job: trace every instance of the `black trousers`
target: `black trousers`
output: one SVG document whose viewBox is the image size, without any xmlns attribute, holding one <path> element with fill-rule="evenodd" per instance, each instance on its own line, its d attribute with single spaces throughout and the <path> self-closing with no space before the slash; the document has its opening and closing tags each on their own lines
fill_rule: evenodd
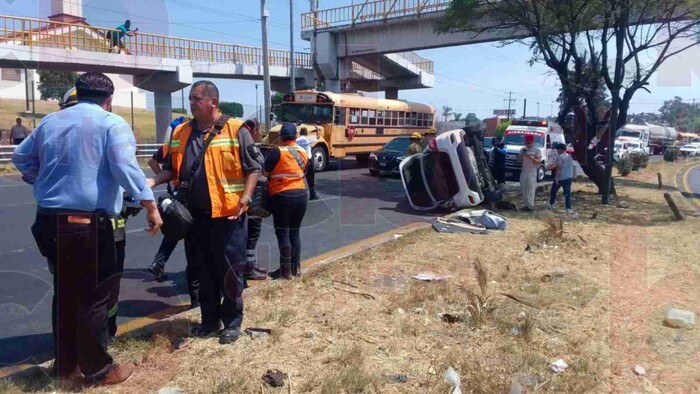
<svg viewBox="0 0 700 394">
<path fill-rule="evenodd" d="M 493 167 L 493 174 L 495 179 L 498 184 L 504 184 L 506 181 L 506 171 L 505 164 L 503 165 L 498 165 Z"/>
<path fill-rule="evenodd" d="M 312 162 L 309 162 L 306 167 L 305 175 L 309 190 L 312 196 L 315 192 L 315 169 Z"/>
<path fill-rule="evenodd" d="M 245 216 L 233 221 L 225 217 L 221 218 L 211 218 L 209 213 L 196 211 L 192 211 L 194 222 L 193 228 L 185 239 L 185 246 L 188 257 L 188 276 L 191 264 L 199 269 L 199 297 L 201 305 L 202 325 L 209 328 L 218 327 L 219 322 L 223 322 L 225 328 L 238 328 L 242 324 L 243 316 L 243 307 L 242 292 L 246 285 L 244 276 L 246 268 L 246 247 L 247 241 Z"/>
<path fill-rule="evenodd" d="M 164 267 L 167 262 L 172 254 L 177 245 L 179 241 L 171 239 L 164 237 L 158 250 L 153 262 L 160 266 L 160 267 Z"/>
<path fill-rule="evenodd" d="M 39 209 L 32 231 L 40 251 L 47 259 L 51 271 L 54 275 L 54 293 L 52 309 L 52 323 L 54 337 L 57 373 L 61 376 L 67 376 L 78 367 L 87 378 L 98 379 L 108 372 L 114 362 L 107 351 L 108 339 L 107 320 L 108 304 L 113 291 L 113 276 L 117 273 L 116 248 L 111 221 L 105 216 L 94 213 L 57 211 Z"/>
<path fill-rule="evenodd" d="M 114 230 L 123 232 L 124 238 L 115 242 L 116 262 L 116 272 L 109 279 L 112 290 L 108 306 L 108 332 L 110 337 L 115 337 L 117 330 L 117 321 L 118 303 L 120 291 L 120 284 L 123 272 L 125 260 L 126 241 L 125 236 L 125 229 Z"/>
<path fill-rule="evenodd" d="M 248 216 L 247 233 L 248 231 L 247 240 L 247 250 L 255 250 L 257 246 L 258 241 L 260 237 L 263 218 Z"/>
<path fill-rule="evenodd" d="M 280 255 L 280 266 L 296 267 L 300 267 L 300 253 L 301 249 L 300 230 L 301 224 L 306 211 L 308 200 L 308 196 L 305 189 L 283 191 L 270 197 L 269 204 L 273 215 L 273 219 Z"/>
</svg>

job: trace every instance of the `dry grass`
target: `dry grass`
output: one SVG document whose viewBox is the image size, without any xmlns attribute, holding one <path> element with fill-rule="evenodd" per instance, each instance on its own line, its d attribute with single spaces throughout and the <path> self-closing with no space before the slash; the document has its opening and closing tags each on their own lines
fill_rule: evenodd
<svg viewBox="0 0 700 394">
<path fill-rule="evenodd" d="M 591 184 L 575 183 L 574 206 L 581 216 L 570 219 L 559 212 L 509 213 L 509 230 L 485 235 L 435 233 L 431 230 L 418 232 L 323 268 L 299 280 L 254 288 L 246 292 L 245 326 L 272 328 L 272 337 L 242 338 L 233 346 L 219 346 L 216 339 L 196 340 L 183 350 L 174 350 L 162 339 L 178 333 L 148 334 L 150 345 L 131 338 L 113 352 L 118 359 L 142 359 L 141 370 L 126 384 L 98 392 L 155 392 L 163 386 L 178 387 L 189 393 L 280 393 L 288 390 L 266 387 L 260 377 L 270 368 L 289 373 L 293 393 L 447 393 L 451 388 L 441 378 L 448 366 L 460 373 L 463 392 L 488 393 L 508 392 L 515 381 L 528 392 L 694 392 L 700 378 L 700 330 L 672 330 L 661 325 L 664 310 L 671 305 L 697 310 L 700 300 L 700 230 L 697 217 L 676 223 L 655 185 L 656 171 L 662 171 L 668 180 L 682 165 L 652 164 L 649 169 L 619 182 L 619 200 L 627 201 L 631 207 L 601 206 Z M 421 283 L 411 277 L 423 271 L 452 276 L 444 282 Z M 564 373 L 554 375 L 548 365 L 560 357 L 570 365 Z M 636 364 L 646 367 L 647 377 L 635 376 L 630 369 Z M 392 382 L 391 376 L 406 375 L 406 383 Z M 445 312 L 458 318 L 450 323 L 441 318 Z M 690 207 L 679 199 L 682 210 Z"/>
</svg>

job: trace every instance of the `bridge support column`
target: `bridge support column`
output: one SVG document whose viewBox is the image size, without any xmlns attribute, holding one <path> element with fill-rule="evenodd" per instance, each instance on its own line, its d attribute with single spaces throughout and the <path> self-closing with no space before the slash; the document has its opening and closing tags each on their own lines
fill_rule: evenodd
<svg viewBox="0 0 700 394">
<path fill-rule="evenodd" d="M 395 100 L 398 99 L 398 93 L 399 89 L 394 87 L 388 87 L 386 88 L 385 89 L 385 99 L 391 99 Z"/>
<path fill-rule="evenodd" d="M 167 128 L 169 127 L 172 120 L 172 92 L 168 91 L 169 92 L 155 91 L 154 95 L 156 129 L 156 141 L 159 143 L 163 143 L 165 139 Z"/>
</svg>

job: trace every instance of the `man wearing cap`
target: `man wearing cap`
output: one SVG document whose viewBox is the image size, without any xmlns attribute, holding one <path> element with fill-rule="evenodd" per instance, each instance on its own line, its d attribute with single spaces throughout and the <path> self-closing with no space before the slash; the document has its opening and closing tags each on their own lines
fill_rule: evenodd
<svg viewBox="0 0 700 394">
<path fill-rule="evenodd" d="M 537 171 L 541 164 L 542 156 L 542 150 L 535 146 L 535 134 L 525 134 L 525 146 L 520 150 L 518 159 L 521 164 L 520 184 L 523 197 L 526 206 L 522 211 L 530 211 L 534 210 L 535 204 L 534 205 L 537 182 Z"/>
<path fill-rule="evenodd" d="M 560 187 L 563 188 L 565 199 L 565 205 L 566 213 L 570 215 L 575 215 L 571 203 L 571 188 L 573 180 L 574 170 L 574 160 L 566 151 L 567 146 L 563 143 L 556 143 L 555 147 L 558 153 L 553 162 L 547 169 L 556 170 L 556 174 L 550 190 L 550 201 L 545 203 L 548 209 L 553 209 L 558 191 Z"/>
<path fill-rule="evenodd" d="M 411 144 L 409 146 L 406 153 L 406 156 L 410 156 L 415 154 L 420 153 L 423 151 L 423 147 L 419 144 L 422 139 L 422 135 L 418 132 L 414 132 L 410 137 Z"/>
</svg>

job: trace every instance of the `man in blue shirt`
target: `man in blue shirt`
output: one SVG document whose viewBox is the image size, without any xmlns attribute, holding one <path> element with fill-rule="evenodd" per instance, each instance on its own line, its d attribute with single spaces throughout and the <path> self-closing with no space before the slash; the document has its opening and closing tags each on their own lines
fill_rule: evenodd
<svg viewBox="0 0 700 394">
<path fill-rule="evenodd" d="M 119 26 L 115 30 L 117 31 L 107 31 L 107 38 L 111 40 L 111 46 L 120 48 L 118 50 L 124 50 L 128 55 L 130 52 L 125 46 L 122 39 L 126 36 L 134 36 L 138 30 L 138 28 L 132 32 L 130 29 L 131 24 L 130 20 L 126 20 L 125 23 Z"/>
<path fill-rule="evenodd" d="M 82 373 L 91 382 L 104 385 L 122 383 L 134 373 L 135 365 L 115 365 L 108 352 L 107 309 L 114 282 L 111 278 L 118 274 L 113 221 L 121 211 L 124 189 L 146 209 L 150 233 L 155 234 L 162 224 L 153 193 L 136 161 L 134 135 L 128 124 L 120 117 L 110 112 L 114 85 L 104 74 L 90 72 L 80 76 L 76 83 L 78 104 L 45 117 L 35 131 L 16 148 L 12 159 L 25 182 L 32 184 L 38 207 L 32 231 L 40 251 L 46 257 L 54 279 L 54 291 L 52 319 L 56 354 L 55 371 L 62 382 L 68 382 Z"/>
</svg>

